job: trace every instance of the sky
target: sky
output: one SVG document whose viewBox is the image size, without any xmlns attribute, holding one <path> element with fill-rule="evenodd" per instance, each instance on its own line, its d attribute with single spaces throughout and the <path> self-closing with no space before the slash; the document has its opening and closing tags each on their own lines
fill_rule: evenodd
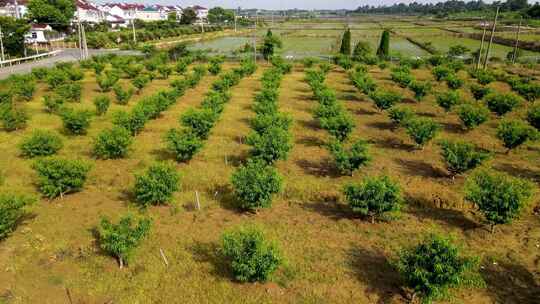
<svg viewBox="0 0 540 304">
<path fill-rule="evenodd" d="M 217 6 L 221 6 L 227 8 L 235 8 L 239 7 L 246 8 L 275 9 L 291 9 L 295 8 L 302 9 L 355 9 L 360 6 L 367 5 L 389 5 L 400 2 L 407 3 L 415 1 L 413 0 L 405 0 L 401 1 L 395 0 L 137 0 L 101 0 L 100 2 L 136 2 L 150 4 L 179 5 L 183 7 L 189 6 L 197 4 L 210 8 Z M 429 2 L 438 2 L 440 1 L 420 0 L 416 0 L 416 2 L 424 3 Z"/>
</svg>

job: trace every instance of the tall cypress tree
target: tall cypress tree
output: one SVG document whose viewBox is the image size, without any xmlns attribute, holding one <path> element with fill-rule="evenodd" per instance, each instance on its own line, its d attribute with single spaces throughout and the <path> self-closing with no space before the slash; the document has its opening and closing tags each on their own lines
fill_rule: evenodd
<svg viewBox="0 0 540 304">
<path fill-rule="evenodd" d="M 390 33 L 388 30 L 384 30 L 382 34 L 379 47 L 377 51 L 377 55 L 381 58 L 385 58 L 389 56 L 389 47 L 390 37 Z"/>
<path fill-rule="evenodd" d="M 340 51 L 341 54 L 349 56 L 351 55 L 351 32 L 349 28 L 344 32 L 343 36 Z"/>
</svg>

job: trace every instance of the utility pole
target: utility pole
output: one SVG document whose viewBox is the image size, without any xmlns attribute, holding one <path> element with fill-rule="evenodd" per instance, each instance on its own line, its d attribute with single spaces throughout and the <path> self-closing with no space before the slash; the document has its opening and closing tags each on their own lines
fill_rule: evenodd
<svg viewBox="0 0 540 304">
<path fill-rule="evenodd" d="M 88 59 L 89 55 L 88 50 L 86 37 L 84 23 L 82 26 L 82 35 L 83 53 L 83 59 Z"/>
<path fill-rule="evenodd" d="M 14 0 L 15 16 L 16 19 L 20 19 L 21 18 L 18 6 L 17 0 Z"/>
<path fill-rule="evenodd" d="M 514 50 L 512 58 L 512 64 L 515 64 L 515 60 L 516 62 L 518 48 L 519 40 L 520 33 L 522 22 L 523 17 L 521 17 L 516 36 L 516 40 L 514 48 Z"/>
<path fill-rule="evenodd" d="M 494 20 L 491 34 L 490 39 L 486 53 L 486 55 L 483 66 L 483 69 L 486 69 L 488 63 L 491 46 L 493 42 L 493 38 L 495 33 L 496 25 L 500 7 L 498 5 L 496 12 L 496 14 Z"/>
<path fill-rule="evenodd" d="M 476 66 L 476 70 L 478 70 L 479 69 L 482 56 L 483 47 L 484 45 L 484 41 L 486 33 L 486 25 L 484 20 L 483 23 L 483 31 L 480 48 L 479 47 L 479 52 L 477 58 Z"/>
<path fill-rule="evenodd" d="M 79 13 L 77 13 L 78 32 L 78 43 L 80 54 L 80 59 L 82 60 L 84 56 L 83 48 L 82 43 L 82 32 L 80 18 Z"/>
<path fill-rule="evenodd" d="M 234 31 L 237 32 L 237 20 L 236 11 L 234 14 Z"/>
<path fill-rule="evenodd" d="M 4 67 L 3 66 L 3 63 L 5 60 L 4 48 L 3 41 L 3 34 L 1 26 L 0 27 L 0 40 L 1 58 L 2 64 L 0 66 Z"/>
<path fill-rule="evenodd" d="M 133 18 L 131 20 L 132 30 L 133 36 L 133 40 L 136 45 L 137 41 L 136 34 L 134 23 L 134 15 Z"/>
</svg>

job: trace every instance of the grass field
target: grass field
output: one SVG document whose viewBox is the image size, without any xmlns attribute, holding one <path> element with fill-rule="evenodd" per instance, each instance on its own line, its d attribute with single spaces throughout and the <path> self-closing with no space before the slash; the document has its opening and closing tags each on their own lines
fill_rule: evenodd
<svg viewBox="0 0 540 304">
<path fill-rule="evenodd" d="M 280 108 L 294 117 L 294 147 L 288 160 L 278 162 L 277 167 L 285 179 L 285 189 L 271 208 L 252 215 L 240 213 L 232 206 L 229 176 L 247 155 L 248 147 L 239 140 L 249 133 L 248 121 L 253 115 L 250 107 L 262 73 L 267 67 L 262 64 L 257 72 L 232 89 L 232 99 L 201 153 L 187 163 L 176 166 L 182 177 L 182 190 L 176 194 L 171 207 L 152 207 L 144 212 L 155 220 L 151 235 L 137 251 L 136 258 L 125 270 L 119 270 L 115 260 L 103 254 L 97 246 L 92 232 L 100 215 L 118 217 L 128 211 L 140 212 L 130 199 L 129 190 L 133 183 L 133 173 L 141 171 L 154 161 L 165 160 L 172 161 L 164 149 L 162 138 L 165 132 L 178 124 L 177 117 L 189 107 L 198 105 L 215 77 L 207 76 L 159 118 L 148 123 L 142 133 L 136 136 L 133 148 L 127 159 L 102 161 L 91 158 L 92 137 L 112 123 L 110 114 L 93 120 L 89 135 L 78 137 L 63 135 L 66 145 L 60 152 L 61 156 L 85 159 L 95 164 L 89 181 L 82 192 L 51 201 L 41 200 L 34 208 L 32 214 L 10 238 L 0 243 L 0 300 L 9 303 L 62 303 L 68 301 L 67 291 L 75 303 L 248 303 L 272 302 L 277 303 L 402 303 L 407 302 L 389 262 L 399 248 L 413 244 L 430 231 L 453 235 L 466 251 L 483 257 L 483 275 L 487 288 L 459 291 L 455 300 L 465 303 L 534 303 L 540 286 L 538 268 L 540 223 L 531 210 L 513 224 L 499 227 L 493 236 L 482 226 L 479 214 L 463 201 L 463 177 L 451 180 L 445 170 L 436 145 L 430 144 L 423 150 L 417 150 L 402 130 L 394 129 L 385 114 L 376 110 L 368 99 L 351 85 L 345 72 L 336 66 L 329 74 L 327 84 L 338 92 L 338 98 L 354 116 L 357 125 L 352 137 L 368 139 L 374 159 L 372 164 L 351 177 L 340 177 L 335 171 L 324 145 L 329 139 L 327 133 L 317 127 L 311 113 L 315 106 L 301 66 L 296 66 L 291 74 L 285 76 L 281 90 Z M 271 282 L 263 284 L 236 284 L 217 253 L 218 238 L 223 230 L 242 223 L 257 223 L 282 247 L 286 261 Z M 493 135 L 498 120 L 493 116 L 489 123 L 469 133 L 462 130 L 455 115 L 446 113 L 434 103 L 434 97 L 430 95 L 421 103 L 406 102 L 422 116 L 432 117 L 445 127 L 439 138 L 466 138 L 496 153 L 488 164 L 498 170 L 540 182 L 540 144 L 527 145 L 508 155 Z M 352 216 L 344 204 L 340 189 L 344 184 L 384 172 L 400 182 L 407 196 L 407 208 L 398 221 L 372 224 Z M 41 84 L 38 93 L 26 106 L 32 119 L 25 130 L 11 133 L 0 131 L 0 144 L 3 148 L 0 167 L 5 180 L 0 190 L 36 193 L 34 172 L 30 168 L 31 161 L 20 157 L 16 144 L 34 129 L 49 129 L 62 132 L 59 117 L 43 112 L 41 97 L 46 90 Z M 94 74 L 87 71 L 84 80 L 83 102 L 74 106 L 92 109 L 91 99 L 98 94 Z M 410 91 L 398 88 L 389 80 L 389 71 L 372 68 L 370 73 L 380 85 L 403 92 L 408 98 L 413 98 Z M 130 102 L 131 106 L 143 97 L 168 86 L 168 80 L 155 80 Z M 433 76 L 426 70 L 414 70 L 417 79 L 431 80 Z M 202 211 L 194 211 L 195 191 L 201 192 Z M 500 91 L 509 91 L 506 84 L 493 82 L 492 87 Z M 164 265 L 159 252 L 162 248 L 168 257 L 169 267 Z M 435 91 L 446 90 L 446 85 L 436 83 Z M 526 108 L 522 108 L 511 116 L 522 116 Z"/>
</svg>

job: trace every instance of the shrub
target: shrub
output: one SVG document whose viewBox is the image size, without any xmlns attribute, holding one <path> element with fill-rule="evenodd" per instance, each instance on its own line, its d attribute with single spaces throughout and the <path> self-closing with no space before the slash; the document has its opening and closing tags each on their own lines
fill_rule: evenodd
<svg viewBox="0 0 540 304">
<path fill-rule="evenodd" d="M 210 132 L 214 124 L 217 117 L 213 111 L 209 109 L 202 109 L 198 110 L 191 108 L 182 115 L 180 119 L 181 123 L 184 127 L 188 128 L 201 139 L 207 139 Z"/>
<path fill-rule="evenodd" d="M 175 67 L 175 70 L 178 74 L 183 75 L 187 72 L 188 67 L 188 63 L 186 61 L 182 60 L 181 60 L 179 61 L 178 61 Z"/>
<path fill-rule="evenodd" d="M 13 100 L 13 93 L 10 91 L 0 91 L 0 105 L 11 104 Z"/>
<path fill-rule="evenodd" d="M 78 160 L 71 160 L 55 157 L 49 157 L 51 158 L 39 159 L 33 164 L 33 169 L 38 173 L 38 183 L 40 191 L 44 196 L 51 199 L 66 194 L 80 191 L 82 189 L 87 178 L 87 175 L 91 168 L 91 166 L 85 162 Z"/>
<path fill-rule="evenodd" d="M 247 163 L 236 170 L 231 177 L 231 181 L 234 189 L 234 193 L 238 203 L 239 208 L 243 210 L 256 210 L 260 208 L 265 208 L 270 207 L 273 195 L 281 191 L 282 187 L 282 179 L 279 175 L 276 169 L 259 160 L 249 159 Z"/>
<path fill-rule="evenodd" d="M 500 123 L 497 129 L 497 137 L 502 141 L 504 146 L 508 149 L 508 151 L 517 147 L 526 142 L 527 140 L 534 139 L 537 137 L 535 129 L 528 125 L 522 120 L 505 120 Z"/>
<path fill-rule="evenodd" d="M 536 104 L 532 106 L 527 113 L 527 120 L 529 123 L 530 124 L 538 130 L 540 131 L 540 104 Z"/>
<path fill-rule="evenodd" d="M 427 118 L 420 117 L 414 118 L 407 121 L 406 128 L 407 134 L 413 139 L 416 144 L 420 146 L 424 146 L 427 142 L 434 138 L 441 129 L 440 125 L 435 122 L 431 119 Z"/>
<path fill-rule="evenodd" d="M 471 84 L 470 86 L 470 90 L 476 100 L 480 100 L 484 98 L 487 95 L 491 93 L 492 93 L 492 89 L 486 86 L 483 86 L 475 84 Z"/>
<path fill-rule="evenodd" d="M 150 81 L 150 79 L 148 75 L 144 74 L 140 74 L 132 80 L 132 85 L 137 89 L 137 93 L 139 93 Z"/>
<path fill-rule="evenodd" d="M 30 205 L 35 202 L 35 199 L 31 197 L 19 195 L 9 193 L 2 193 L 0 196 L 0 240 L 2 240 L 9 236 L 16 228 L 23 218 L 27 213 L 26 208 Z"/>
<path fill-rule="evenodd" d="M 496 80 L 495 77 L 490 71 L 486 70 L 479 70 L 474 73 L 474 76 L 480 84 L 485 85 L 490 83 Z"/>
<path fill-rule="evenodd" d="M 480 165 L 485 160 L 489 157 L 489 153 L 479 150 L 474 144 L 463 141 L 442 141 L 440 144 L 442 150 L 441 154 L 445 161 L 447 167 L 453 176 L 457 174 L 461 174 L 473 169 Z"/>
<path fill-rule="evenodd" d="M 277 127 L 271 127 L 263 133 L 254 132 L 249 135 L 246 142 L 253 147 L 250 152 L 253 157 L 260 159 L 270 164 L 278 160 L 286 160 L 289 152 L 292 148 L 291 135 L 288 131 Z"/>
<path fill-rule="evenodd" d="M 27 112 L 22 108 L 15 106 L 8 105 L 4 109 L 0 109 L 0 119 L 2 123 L 2 126 L 4 130 L 9 132 L 23 129 L 26 127 L 28 118 Z"/>
<path fill-rule="evenodd" d="M 521 179 L 512 177 L 506 174 L 496 172 L 489 170 L 482 170 L 477 172 L 468 179 L 465 186 L 466 198 L 477 206 L 491 226 L 491 230 L 493 233 L 494 226 L 498 224 L 506 224 L 517 218 L 532 196 L 533 185 L 528 181 Z"/>
<path fill-rule="evenodd" d="M 102 92 L 107 92 L 118 82 L 120 78 L 117 73 L 118 72 L 109 71 L 101 74 L 96 77 L 96 80 Z"/>
<path fill-rule="evenodd" d="M 390 109 L 389 108 L 388 115 L 392 122 L 398 125 L 406 124 L 408 120 L 409 120 L 416 116 L 414 112 L 411 108 L 407 107 L 394 107 Z"/>
<path fill-rule="evenodd" d="M 446 76 L 445 80 L 449 88 L 455 90 L 461 88 L 463 85 L 463 80 L 458 77 L 458 76 L 454 74 L 449 74 L 451 75 Z"/>
<path fill-rule="evenodd" d="M 456 288 L 462 285 L 470 284 L 478 280 L 477 268 L 478 264 L 477 259 L 473 258 L 462 257 L 460 251 L 449 239 L 434 235 L 431 236 L 418 245 L 401 251 L 395 266 L 406 286 L 413 290 L 413 300 L 416 295 L 422 296 L 422 303 L 429 303 L 433 300 L 441 299 L 447 296 L 449 288 Z"/>
<path fill-rule="evenodd" d="M 141 74 L 144 68 L 145 67 L 139 64 L 128 64 L 123 66 L 122 65 L 122 70 L 125 74 L 127 78 L 132 79 L 136 77 Z"/>
<path fill-rule="evenodd" d="M 164 64 L 158 66 L 157 70 L 162 80 L 163 79 L 168 79 L 170 75 L 172 72 L 172 67 L 166 64 Z"/>
<path fill-rule="evenodd" d="M 87 130 L 90 125 L 91 115 L 90 111 L 83 110 L 79 110 L 67 109 L 61 113 L 61 117 L 63 122 L 63 125 L 66 131 L 73 135 L 83 135 L 87 133 Z"/>
<path fill-rule="evenodd" d="M 20 145 L 21 155 L 30 158 L 40 156 L 49 156 L 54 154 L 58 151 L 63 147 L 63 143 L 61 138 L 55 133 L 51 131 L 39 130 L 34 130 L 31 136 L 24 139 L 23 140 Z"/>
<path fill-rule="evenodd" d="M 13 95 L 18 97 L 24 101 L 30 101 L 32 98 L 36 90 L 36 83 L 32 76 L 28 76 L 24 75 L 26 76 L 19 76 L 13 84 Z"/>
<path fill-rule="evenodd" d="M 421 101 L 431 90 L 431 83 L 427 82 L 428 81 L 423 82 L 417 81 L 413 81 L 409 84 L 409 88 L 415 93 L 415 97 L 417 101 Z"/>
<path fill-rule="evenodd" d="M 190 160 L 203 146 L 203 140 L 194 133 L 187 130 L 170 129 L 166 135 L 165 140 L 167 144 L 167 149 L 175 155 L 177 161 L 182 162 Z"/>
<path fill-rule="evenodd" d="M 302 61 L 305 68 L 311 68 L 319 61 L 315 58 L 311 57 L 307 57 L 302 60 L 304 61 Z"/>
<path fill-rule="evenodd" d="M 71 102 L 80 102 L 81 98 L 82 88 L 81 84 L 73 82 L 63 84 L 56 87 L 55 92 L 59 97 L 66 101 Z"/>
<path fill-rule="evenodd" d="M 128 103 L 129 99 L 133 96 L 134 92 L 134 89 L 130 87 L 129 89 L 124 90 L 122 86 L 120 84 L 116 84 L 113 88 L 114 93 L 118 104 L 125 105 Z"/>
<path fill-rule="evenodd" d="M 122 127 L 115 126 L 114 128 L 102 130 L 94 140 L 93 154 L 98 158 L 103 159 L 113 159 L 122 158 L 126 156 L 133 141 L 133 139 L 129 131 Z"/>
<path fill-rule="evenodd" d="M 348 114 L 342 112 L 338 115 L 326 118 L 321 118 L 320 123 L 321 127 L 326 130 L 339 141 L 343 141 L 346 140 L 355 127 L 355 124 L 353 120 Z"/>
<path fill-rule="evenodd" d="M 457 107 L 456 111 L 460 119 L 464 125 L 468 129 L 473 129 L 478 126 L 487 121 L 489 117 L 489 110 L 484 106 L 480 104 L 464 103 Z"/>
<path fill-rule="evenodd" d="M 393 70 L 391 74 L 391 79 L 402 87 L 404 88 L 408 86 L 414 79 L 412 75 L 411 76 L 410 71 L 397 70 Z"/>
<path fill-rule="evenodd" d="M 377 108 L 381 110 L 386 110 L 390 108 L 400 101 L 401 101 L 402 97 L 399 93 L 391 91 L 380 89 L 376 89 L 376 90 L 370 93 L 369 96 L 374 102 Z"/>
<path fill-rule="evenodd" d="M 452 91 L 448 91 L 437 95 L 436 97 L 436 101 L 438 105 L 445 109 L 446 111 L 450 111 L 451 110 L 453 106 L 457 105 L 461 100 L 461 95 L 460 97 L 459 91 L 453 90 Z"/>
<path fill-rule="evenodd" d="M 208 71 L 213 75 L 218 75 L 222 70 L 222 68 L 223 58 L 219 57 L 214 57 L 210 59 L 209 64 Z"/>
<path fill-rule="evenodd" d="M 49 70 L 48 68 L 42 67 L 35 67 L 37 68 L 32 68 L 31 73 L 31 75 L 35 77 L 38 80 L 45 80 L 48 74 Z"/>
<path fill-rule="evenodd" d="M 144 174 L 136 175 L 135 185 L 133 190 L 136 200 L 141 206 L 146 207 L 151 204 L 153 205 L 164 204 L 168 202 L 172 199 L 173 193 L 179 190 L 179 185 L 180 177 L 174 166 L 163 163 L 157 163 L 149 167 L 149 168 Z"/>
<path fill-rule="evenodd" d="M 344 192 L 347 201 L 354 213 L 357 213 L 363 216 L 368 216 L 371 218 L 371 222 L 374 223 L 376 217 L 378 217 L 385 213 L 399 211 L 401 205 L 403 201 L 401 188 L 398 183 L 394 182 L 388 176 L 384 175 L 379 177 L 367 178 L 359 185 L 351 184 L 345 187 Z"/>
<path fill-rule="evenodd" d="M 130 113 L 123 111 L 119 111 L 113 114 L 113 124 L 124 128 L 128 130 L 132 135 L 136 135 L 143 129 L 145 124 L 148 120 L 148 118 L 144 111 L 140 110 L 140 108 L 136 108 Z"/>
<path fill-rule="evenodd" d="M 252 127 L 257 133 L 262 134 L 267 130 L 271 128 L 279 128 L 285 130 L 289 130 L 292 123 L 292 118 L 288 115 L 281 113 L 274 113 L 270 114 L 265 114 L 257 115 L 251 122 Z"/>
<path fill-rule="evenodd" d="M 448 67 L 439 65 L 434 68 L 433 68 L 432 72 L 436 80 L 439 81 L 446 79 L 446 77 L 453 73 L 452 72 Z"/>
<path fill-rule="evenodd" d="M 512 88 L 527 100 L 529 101 L 533 101 L 539 98 L 540 98 L 540 84 L 531 82 L 526 83 L 522 82 L 520 82 L 515 85 Z"/>
<path fill-rule="evenodd" d="M 117 258 L 118 259 L 120 268 L 123 268 L 124 264 L 128 262 L 132 256 L 133 251 L 148 234 L 151 227 L 151 220 L 147 218 L 143 219 L 139 219 L 137 223 L 135 223 L 135 219 L 130 215 L 121 218 L 119 222 L 115 224 L 111 222 L 108 218 L 102 217 L 100 224 L 97 230 L 98 234 L 100 247 L 109 254 Z"/>
<path fill-rule="evenodd" d="M 224 233 L 221 238 L 221 250 L 231 268 L 236 280 L 244 282 L 266 281 L 282 262 L 281 254 L 275 244 L 267 241 L 261 231 L 254 227 L 249 227 L 243 226 Z"/>
<path fill-rule="evenodd" d="M 67 73 L 63 70 L 59 69 L 50 69 L 47 73 L 46 79 L 45 80 L 50 90 L 51 89 L 52 90 L 56 88 L 62 84 L 66 83 L 69 81 L 69 77 Z"/>
<path fill-rule="evenodd" d="M 103 96 L 98 96 L 94 98 L 93 102 L 96 108 L 96 114 L 99 116 L 106 114 L 110 106 L 110 100 L 108 96 L 102 95 Z"/>
<path fill-rule="evenodd" d="M 489 109 L 493 112 L 500 116 L 501 116 L 511 111 L 521 103 L 521 98 L 513 93 L 501 94 L 496 93 L 492 93 L 487 95 L 484 99 Z"/>
<path fill-rule="evenodd" d="M 343 174 L 352 175 L 354 171 L 358 169 L 362 166 L 366 166 L 370 162 L 372 158 L 369 152 L 369 144 L 364 140 L 359 140 L 354 142 L 350 149 L 346 149 L 340 141 L 334 141 L 329 144 L 329 150 L 333 157 L 337 168 Z"/>
<path fill-rule="evenodd" d="M 95 75 L 99 75 L 103 72 L 105 68 L 105 64 L 101 62 L 94 62 L 92 65 L 92 67 L 95 73 Z"/>
<path fill-rule="evenodd" d="M 45 107 L 49 113 L 58 113 L 62 108 L 64 104 L 64 100 L 58 96 L 54 95 L 45 95 L 43 98 L 43 103 Z"/>
</svg>

